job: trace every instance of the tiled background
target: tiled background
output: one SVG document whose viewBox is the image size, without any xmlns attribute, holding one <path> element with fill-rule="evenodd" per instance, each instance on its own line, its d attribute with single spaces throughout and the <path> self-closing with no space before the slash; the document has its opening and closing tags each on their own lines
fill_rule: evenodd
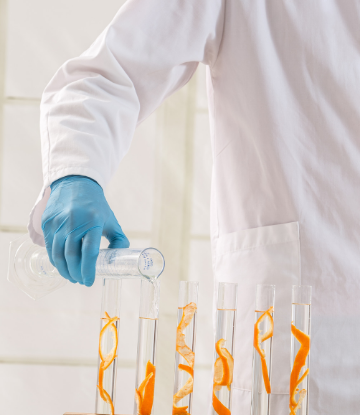
<svg viewBox="0 0 360 415">
<path fill-rule="evenodd" d="M 67 411 L 93 411 L 94 406 L 100 303 L 100 283 L 90 289 L 69 285 L 49 296 L 35 302 L 6 281 L 9 242 L 25 233 L 29 212 L 41 187 L 42 178 L 39 133 L 39 104 L 42 91 L 57 68 L 66 60 L 84 51 L 107 24 L 121 5 L 123 0 L 0 0 L 0 379 L 1 414 L 28 415 L 61 415 Z M 165 102 L 136 132 L 130 152 L 124 159 L 107 191 L 108 200 L 133 247 L 157 246 L 164 253 L 168 265 L 162 279 L 156 394 L 156 415 L 171 414 L 178 281 L 186 279 L 200 281 L 198 336 L 193 415 L 204 415 L 210 401 L 208 386 L 211 382 L 212 342 L 211 314 L 212 278 L 209 237 L 209 215 L 211 156 L 205 84 L 205 68 L 201 66 L 188 85 Z M 123 286 L 116 413 L 132 413 L 136 346 L 139 284 L 127 280 Z"/>
</svg>

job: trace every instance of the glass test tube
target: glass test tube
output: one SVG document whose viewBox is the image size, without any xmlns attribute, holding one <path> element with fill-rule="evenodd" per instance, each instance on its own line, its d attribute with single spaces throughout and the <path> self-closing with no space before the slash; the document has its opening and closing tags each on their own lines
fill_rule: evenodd
<svg viewBox="0 0 360 415">
<path fill-rule="evenodd" d="M 227 413 L 226 409 L 231 411 L 231 387 L 233 379 L 234 355 L 234 341 L 236 317 L 237 284 L 220 282 L 218 288 L 217 315 L 215 347 L 215 355 L 213 393 L 212 401 L 213 405 L 213 415 Z"/>
<path fill-rule="evenodd" d="M 138 342 L 136 370 L 135 395 L 134 414 L 143 415 L 149 415 L 154 413 L 153 400 L 154 396 L 156 361 L 156 348 L 159 308 L 160 281 L 155 281 L 152 283 L 142 279 L 141 286 L 140 306 L 139 317 Z M 142 404 L 148 408 L 150 407 L 152 411 L 142 409 Z"/>
<path fill-rule="evenodd" d="M 117 280 L 104 278 L 103 283 L 100 328 L 99 353 L 97 380 L 97 386 L 95 410 L 97 414 L 113 415 L 114 411 L 117 364 L 116 353 L 117 349 L 119 326 L 121 286 L 121 280 Z M 112 322 L 109 320 L 115 318 Z"/>
<path fill-rule="evenodd" d="M 311 324 L 311 302 L 312 286 L 292 286 L 292 324 L 291 329 L 292 333 L 291 340 L 291 367 L 292 369 L 290 381 L 290 405 L 289 409 L 291 415 L 308 415 L 309 395 L 309 381 L 310 359 L 310 346 Z"/>
<path fill-rule="evenodd" d="M 275 285 L 262 285 L 258 284 L 256 290 L 255 314 L 254 337 L 253 362 L 252 396 L 251 411 L 251 415 L 268 415 L 270 410 L 271 374 L 272 343 L 273 327 L 273 321 L 275 297 Z"/>
<path fill-rule="evenodd" d="M 195 351 L 196 335 L 196 322 L 198 295 L 198 289 L 199 283 L 192 281 L 180 281 L 179 286 L 178 314 L 176 342 L 175 365 L 174 395 L 173 400 L 173 411 L 176 412 L 176 407 L 186 407 L 187 413 L 192 414 L 192 396 L 194 376 Z"/>
</svg>

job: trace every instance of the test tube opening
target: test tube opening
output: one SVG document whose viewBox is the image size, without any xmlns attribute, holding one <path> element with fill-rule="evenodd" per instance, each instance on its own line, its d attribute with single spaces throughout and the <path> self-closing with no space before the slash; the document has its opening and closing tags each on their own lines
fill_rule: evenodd
<svg viewBox="0 0 360 415">
<path fill-rule="evenodd" d="M 292 288 L 292 303 L 294 304 L 298 304 L 311 305 L 312 290 L 312 286 L 298 285 L 293 285 Z"/>
</svg>

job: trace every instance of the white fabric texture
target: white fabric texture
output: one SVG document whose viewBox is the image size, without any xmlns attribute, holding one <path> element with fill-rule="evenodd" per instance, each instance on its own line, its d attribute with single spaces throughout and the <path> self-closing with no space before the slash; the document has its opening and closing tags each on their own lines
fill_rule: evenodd
<svg viewBox="0 0 360 415">
<path fill-rule="evenodd" d="M 215 281 L 236 281 L 239 285 L 238 320 L 233 402 L 236 413 L 248 413 L 251 377 L 248 359 L 252 351 L 249 320 L 254 307 L 250 300 L 257 282 L 277 283 L 275 333 L 274 346 L 290 333 L 285 331 L 289 314 L 281 319 L 279 310 L 290 306 L 289 286 L 294 282 L 313 286 L 311 367 L 310 372 L 310 414 L 357 414 L 360 401 L 360 356 L 357 347 L 360 336 L 358 302 L 360 297 L 359 260 L 360 227 L 359 217 L 360 195 L 358 188 L 360 180 L 360 3 L 356 0 L 283 1 L 219 0 L 129 0 L 90 48 L 80 57 L 66 62 L 58 71 L 45 90 L 41 106 L 41 122 L 44 186 L 30 218 L 29 231 L 35 243 L 43 244 L 41 217 L 49 192 L 44 193 L 52 181 L 69 174 L 88 175 L 105 187 L 129 147 L 135 126 L 149 115 L 164 99 L 187 82 L 200 61 L 208 65 L 208 89 L 213 157 L 211 224 Z M 274 388 L 271 405 L 277 415 L 287 415 L 289 362 L 286 356 L 284 363 L 273 366 Z M 301 245 L 301 274 L 300 267 L 299 240 L 294 222 L 299 224 Z M 270 243 L 273 237 L 282 243 Z"/>
</svg>

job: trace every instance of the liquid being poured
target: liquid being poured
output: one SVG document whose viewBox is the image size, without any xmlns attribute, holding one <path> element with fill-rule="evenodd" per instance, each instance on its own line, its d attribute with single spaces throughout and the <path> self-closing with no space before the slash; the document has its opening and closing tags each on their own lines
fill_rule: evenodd
<svg viewBox="0 0 360 415">
<path fill-rule="evenodd" d="M 151 284 L 153 285 L 154 289 L 154 294 L 153 299 L 151 304 L 150 315 L 153 316 L 155 317 L 153 318 L 158 318 L 159 312 L 159 307 L 160 287 L 160 282 L 156 279 L 157 280 L 153 279 L 155 280 L 151 280 Z"/>
</svg>

